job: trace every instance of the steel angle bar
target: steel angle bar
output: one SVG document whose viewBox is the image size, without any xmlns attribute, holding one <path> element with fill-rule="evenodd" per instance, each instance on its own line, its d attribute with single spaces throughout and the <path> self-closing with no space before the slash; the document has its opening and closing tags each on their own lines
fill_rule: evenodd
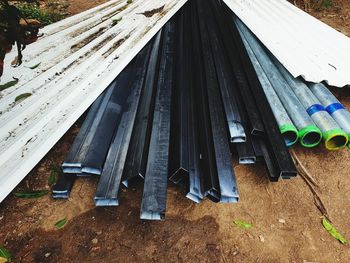
<svg viewBox="0 0 350 263">
<path fill-rule="evenodd" d="M 225 12 L 228 25 L 232 23 L 231 31 L 237 46 L 242 62 L 243 67 L 249 77 L 251 83 L 250 87 L 260 112 L 264 112 L 261 116 L 266 132 L 266 145 L 274 165 L 277 172 L 274 174 L 269 177 L 274 176 L 285 178 L 296 176 L 297 174 L 296 168 L 286 146 L 279 130 L 277 122 L 273 115 L 273 113 L 265 94 L 256 75 L 239 33 L 238 29 L 232 22 L 232 13 L 226 9 Z"/>
<path fill-rule="evenodd" d="M 309 84 L 309 87 L 312 92 L 319 100 L 326 110 L 333 118 L 348 136 L 350 139 L 350 114 L 349 112 L 332 93 L 324 84 L 320 83 L 316 84 Z M 348 145 L 350 149 L 350 144 L 348 144 Z"/>
<path fill-rule="evenodd" d="M 299 131 L 300 144 L 305 147 L 315 147 L 321 142 L 322 138 L 321 132 L 307 113 L 304 108 L 283 77 L 269 57 L 263 47 L 258 41 L 240 20 L 236 18 L 235 22 L 237 26 L 246 39 L 267 76 L 275 91 L 278 95 L 289 116 Z"/>
<path fill-rule="evenodd" d="M 177 184 L 183 183 L 188 178 L 189 166 L 189 144 L 188 140 L 189 110 L 189 90 L 191 87 L 191 70 L 190 51 L 191 47 L 190 36 L 190 31 L 188 28 L 189 19 L 188 14 L 190 11 L 189 6 L 187 3 L 180 11 L 180 13 L 176 21 L 176 55 L 174 58 L 175 67 L 176 67 L 175 73 L 172 110 L 171 127 L 171 139 L 170 146 L 171 148 L 169 166 L 169 180 L 174 183 Z"/>
<path fill-rule="evenodd" d="M 212 12 L 213 17 L 215 17 L 216 23 L 216 29 L 220 34 L 223 41 L 224 46 L 225 50 L 225 54 L 229 60 L 232 67 L 232 71 L 234 75 L 237 85 L 237 90 L 240 94 L 245 106 L 245 110 L 249 118 L 249 130 L 253 135 L 262 136 L 264 132 L 264 127 L 258 110 L 253 96 L 248 86 L 251 85 L 249 76 L 247 76 L 245 72 L 239 59 L 238 50 L 230 32 L 230 28 L 227 23 L 222 16 L 221 3 L 216 2 L 214 1 L 210 1 L 210 9 Z"/>
<path fill-rule="evenodd" d="M 200 35 L 201 38 L 203 62 L 206 85 L 202 89 L 207 104 L 209 115 L 207 115 L 208 131 L 207 144 L 208 154 L 213 164 L 209 171 L 213 176 L 218 177 L 220 194 L 220 202 L 238 202 L 239 199 L 236 182 L 232 166 L 232 157 L 230 151 L 226 125 L 225 127 L 224 111 L 221 99 L 220 94 L 213 56 L 214 56 L 210 44 L 210 37 L 207 29 L 211 27 L 211 14 L 206 13 L 205 10 L 209 10 L 203 1 L 196 1 L 198 7 Z"/>
<path fill-rule="evenodd" d="M 143 90 L 142 91 L 140 103 L 138 107 L 137 113 L 131 139 L 131 143 L 129 147 L 123 176 L 123 185 L 128 186 L 131 179 L 138 177 L 144 178 L 146 167 L 152 126 L 152 122 L 156 91 L 156 85 L 155 85 L 157 73 L 159 68 L 159 56 L 161 41 L 161 32 L 159 31 L 155 37 L 147 68 L 147 72 L 145 77 Z"/>
<path fill-rule="evenodd" d="M 292 146 L 297 142 L 298 138 L 298 131 L 294 125 L 288 114 L 265 73 L 243 33 L 240 31 L 242 39 L 250 59 L 263 89 L 273 112 L 280 129 L 282 135 L 287 146 Z"/>
<path fill-rule="evenodd" d="M 331 150 L 337 150 L 342 148 L 346 146 L 348 142 L 348 136 L 339 126 L 326 110 L 326 109 L 312 92 L 302 80 L 293 77 L 272 55 L 273 54 L 269 54 L 272 60 L 279 70 L 284 78 L 288 83 L 290 88 L 298 98 L 301 103 L 304 107 L 306 111 L 312 119 L 322 132 L 322 136 L 324 140 L 326 149 Z"/>
<path fill-rule="evenodd" d="M 198 121 L 199 139 L 200 163 L 200 170 L 203 181 L 203 194 L 215 202 L 220 202 L 220 190 L 219 181 L 215 169 L 215 158 L 213 155 L 212 137 L 209 116 L 209 109 L 205 87 L 206 86 L 205 77 L 205 72 L 203 66 L 204 60 L 203 62 L 202 48 L 200 36 L 199 19 L 198 14 L 197 5 L 194 5 L 194 8 L 191 8 L 191 24 L 193 44 L 192 43 L 193 61 L 193 68 L 195 71 L 193 87 L 195 89 L 196 105 L 196 109 Z"/>
<path fill-rule="evenodd" d="M 212 51 L 215 55 L 213 56 L 216 72 L 222 100 L 225 111 L 225 115 L 231 142 L 234 143 L 238 143 L 245 142 L 246 136 L 241 116 L 239 111 L 239 107 L 237 101 L 238 97 L 234 93 L 232 88 L 235 84 L 234 76 L 232 74 L 232 70 L 227 60 L 225 52 L 218 33 L 212 22 L 208 27 L 209 40 L 211 45 Z"/>
<path fill-rule="evenodd" d="M 158 77 L 156 85 L 158 86 L 157 91 L 154 112 L 147 164 L 143 195 L 142 199 L 140 217 L 141 219 L 158 220 L 165 218 L 168 174 L 168 169 L 170 134 L 171 100 L 172 91 L 173 65 L 174 48 L 175 28 L 174 21 L 170 20 L 162 29 L 162 39 Z"/>
<path fill-rule="evenodd" d="M 62 165 L 63 173 L 82 174 L 82 163 L 85 158 L 98 127 L 98 125 L 103 115 L 103 111 L 106 107 L 112 93 L 115 82 L 113 82 L 106 91 L 102 93 L 92 105 L 82 126 L 70 149 L 68 154 L 65 160 Z"/>
<path fill-rule="evenodd" d="M 127 98 L 125 98 L 125 104 L 123 107 L 123 112 L 120 123 L 115 134 L 113 141 L 109 150 L 103 170 L 97 188 L 95 195 L 95 204 L 98 206 L 108 206 L 119 205 L 118 195 L 123 174 L 125 168 L 126 158 L 129 146 L 131 142 L 131 137 L 135 123 L 135 119 L 139 103 L 140 103 L 143 85 L 145 80 L 149 59 L 154 40 L 151 40 L 134 59 L 134 64 L 131 72 L 133 79 L 126 88 L 130 90 Z"/>
<path fill-rule="evenodd" d="M 72 174 L 69 174 L 61 173 L 58 175 L 58 179 L 56 183 L 53 187 L 52 190 L 52 194 L 53 198 L 58 199 L 65 199 L 69 198 L 70 193 L 73 187 L 74 183 L 76 179 L 76 175 Z"/>
</svg>

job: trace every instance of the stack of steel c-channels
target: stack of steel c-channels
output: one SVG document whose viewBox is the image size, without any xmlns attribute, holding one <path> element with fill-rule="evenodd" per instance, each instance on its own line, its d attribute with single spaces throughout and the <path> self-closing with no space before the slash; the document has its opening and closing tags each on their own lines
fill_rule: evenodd
<svg viewBox="0 0 350 263">
<path fill-rule="evenodd" d="M 196 202 L 200 202 L 206 197 L 215 202 L 237 202 L 239 198 L 232 163 L 232 153 L 237 154 L 241 163 L 250 164 L 260 160 L 265 162 L 270 180 L 277 181 L 279 177 L 288 178 L 296 176 L 296 170 L 262 87 L 246 52 L 238 31 L 225 7 L 218 0 L 204 1 L 195 0 L 186 4 L 174 18 L 165 25 L 162 29 L 142 50 L 127 67 L 92 105 L 63 165 L 63 172 L 53 190 L 54 197 L 67 198 L 77 176 L 98 175 L 99 181 L 95 197 L 96 206 L 119 205 L 119 193 L 122 186 L 128 187 L 138 182 L 144 183 L 140 214 L 142 219 L 162 219 L 165 215 L 168 180 L 187 189 L 186 196 Z"/>
</svg>

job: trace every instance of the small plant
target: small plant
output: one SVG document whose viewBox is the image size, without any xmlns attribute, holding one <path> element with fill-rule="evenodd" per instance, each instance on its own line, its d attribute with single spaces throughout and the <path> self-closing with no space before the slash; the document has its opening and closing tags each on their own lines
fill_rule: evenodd
<svg viewBox="0 0 350 263">
<path fill-rule="evenodd" d="M 322 0 L 322 7 L 327 8 L 333 7 L 333 0 Z"/>
<path fill-rule="evenodd" d="M 20 11 L 24 18 L 32 19 L 36 19 L 42 23 L 42 25 L 47 25 L 58 21 L 62 19 L 63 17 L 62 15 L 54 11 L 44 10 L 40 9 L 36 4 L 30 3 L 21 3 L 23 4 L 18 4 L 17 7 Z"/>
</svg>

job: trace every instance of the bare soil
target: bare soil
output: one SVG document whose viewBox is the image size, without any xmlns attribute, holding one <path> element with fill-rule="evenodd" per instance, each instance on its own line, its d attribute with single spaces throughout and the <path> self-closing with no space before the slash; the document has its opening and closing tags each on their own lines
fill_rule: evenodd
<svg viewBox="0 0 350 263">
<path fill-rule="evenodd" d="M 121 194 L 121 207 L 95 208 L 93 201 L 97 178 L 78 179 L 69 200 L 53 200 L 49 195 L 35 200 L 16 199 L 12 194 L 0 204 L 0 245 L 4 246 L 12 253 L 14 262 L 225 262 L 350 262 L 349 245 L 342 245 L 328 234 L 323 228 L 321 222 L 321 215 L 315 205 L 312 193 L 301 177 L 276 183 L 269 182 L 264 168 L 260 165 L 252 166 L 235 165 L 234 169 L 237 177 L 241 200 L 238 204 L 215 204 L 207 200 L 197 205 L 185 198 L 183 189 L 172 186 L 168 190 L 167 213 L 165 221 L 158 222 L 140 221 L 139 214 L 142 191 L 141 184 L 132 189 L 124 190 Z M 348 149 L 330 153 L 321 147 L 312 150 L 296 147 L 294 151 L 318 184 L 318 191 L 334 225 L 345 237 L 350 238 L 350 182 L 349 171 L 350 155 Z M 49 188 L 48 183 L 51 164 L 61 164 L 79 129 L 81 119 L 67 133 L 14 191 Z M 311 13 L 350 37 L 350 27 L 349 23 L 350 5 L 349 1 L 343 1 L 341 9 L 333 8 Z M 71 0 L 70 13 L 78 13 L 103 1 L 93 1 Z M 347 90 L 340 91 L 335 89 L 335 93 L 344 105 L 350 109 L 350 96 Z M 234 225 L 233 220 L 243 220 L 253 223 L 253 228 L 243 229 Z M 54 223 L 63 218 L 68 218 L 68 222 L 63 229 L 56 230 Z"/>
</svg>

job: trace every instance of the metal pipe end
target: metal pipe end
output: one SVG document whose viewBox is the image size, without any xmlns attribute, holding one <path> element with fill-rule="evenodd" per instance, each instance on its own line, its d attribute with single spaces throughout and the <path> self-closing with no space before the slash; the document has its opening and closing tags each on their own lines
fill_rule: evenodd
<svg viewBox="0 0 350 263">
<path fill-rule="evenodd" d="M 317 146 L 321 142 L 322 138 L 322 134 L 320 130 L 317 126 L 313 125 L 310 125 L 300 130 L 299 133 L 300 144 L 304 147 L 311 148 Z"/>
<path fill-rule="evenodd" d="M 280 127 L 280 131 L 282 135 L 284 140 L 287 147 L 290 147 L 296 143 L 299 137 L 298 131 L 297 131 L 296 127 L 292 124 L 286 124 L 281 126 Z"/>
<path fill-rule="evenodd" d="M 334 129 L 323 133 L 323 137 L 325 141 L 325 146 L 327 150 L 338 150 L 344 147 L 348 144 L 348 136 L 343 130 L 339 129 Z"/>
</svg>

